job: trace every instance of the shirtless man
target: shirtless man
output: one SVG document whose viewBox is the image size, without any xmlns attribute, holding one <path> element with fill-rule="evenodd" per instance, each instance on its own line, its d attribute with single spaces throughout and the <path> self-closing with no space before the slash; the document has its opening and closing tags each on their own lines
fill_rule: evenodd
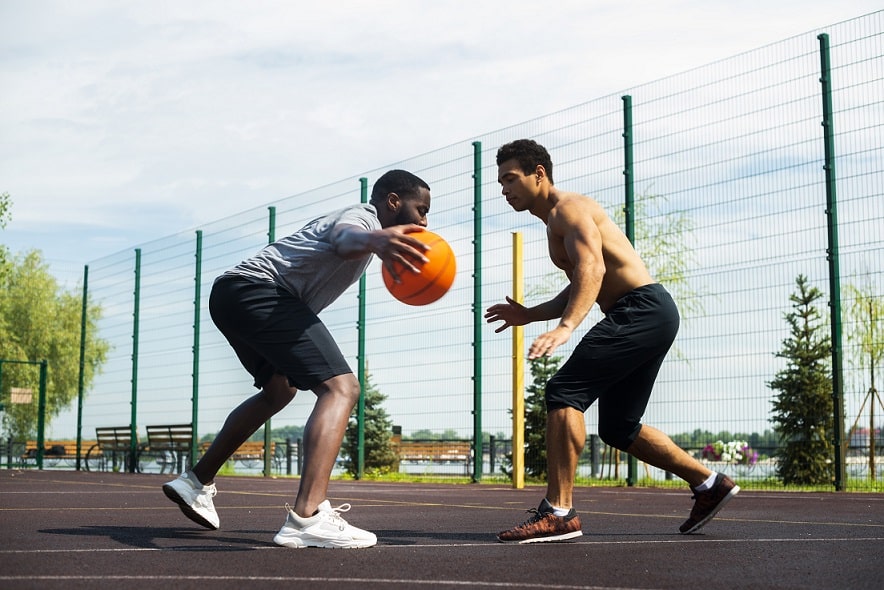
<svg viewBox="0 0 884 590">
<path fill-rule="evenodd" d="M 528 211 L 547 225 L 548 250 L 552 262 L 566 273 L 570 283 L 553 299 L 528 308 L 507 297 L 506 302 L 489 307 L 485 316 L 488 322 L 504 322 L 494 332 L 539 321 L 559 319 L 557 326 L 535 338 L 528 352 L 529 360 L 550 355 L 568 340 L 596 302 L 605 316 L 584 335 L 567 361 L 550 380 L 546 387 L 548 484 L 546 496 L 525 523 L 497 535 L 501 542 L 529 543 L 570 539 L 582 535 L 580 520 L 572 504 L 573 484 L 579 457 L 584 448 L 586 435 L 584 413 L 595 400 L 599 403 L 599 435 L 604 442 L 654 466 L 679 476 L 691 486 L 695 503 L 689 518 L 679 529 L 684 535 L 701 529 L 740 489 L 725 475 L 712 472 L 680 448 L 664 433 L 641 422 L 657 373 L 677 333 L 680 315 L 669 293 L 654 280 L 627 238 L 596 201 L 577 193 L 562 191 L 554 187 L 551 160 L 546 148 L 531 140 L 521 139 L 502 146 L 497 153 L 498 179 L 507 202 L 515 211 Z"/>
</svg>

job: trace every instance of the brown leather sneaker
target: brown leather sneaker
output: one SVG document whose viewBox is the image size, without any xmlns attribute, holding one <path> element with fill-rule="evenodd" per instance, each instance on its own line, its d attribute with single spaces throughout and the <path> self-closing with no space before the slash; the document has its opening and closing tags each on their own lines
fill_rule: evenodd
<svg viewBox="0 0 884 590">
<path fill-rule="evenodd" d="M 528 543 L 561 541 L 577 537 L 582 535 L 581 525 L 579 517 L 573 507 L 565 517 L 557 517 L 553 512 L 553 508 L 544 497 L 538 509 L 528 509 L 532 515 L 527 521 L 514 528 L 499 533 L 497 537 L 500 542 L 524 544 Z"/>
<path fill-rule="evenodd" d="M 707 523 L 740 491 L 740 487 L 724 474 L 718 473 L 712 488 L 703 492 L 698 492 L 692 488 L 695 503 L 688 519 L 679 528 L 680 533 L 689 534 L 697 531 Z"/>
</svg>

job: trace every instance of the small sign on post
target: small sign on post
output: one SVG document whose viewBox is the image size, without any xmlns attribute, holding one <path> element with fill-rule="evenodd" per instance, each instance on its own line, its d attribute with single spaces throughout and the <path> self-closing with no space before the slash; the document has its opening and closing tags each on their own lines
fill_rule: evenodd
<svg viewBox="0 0 884 590">
<path fill-rule="evenodd" d="M 12 387 L 10 390 L 10 403 L 15 404 L 30 404 L 33 400 L 33 390 L 29 388 L 20 388 Z"/>
</svg>

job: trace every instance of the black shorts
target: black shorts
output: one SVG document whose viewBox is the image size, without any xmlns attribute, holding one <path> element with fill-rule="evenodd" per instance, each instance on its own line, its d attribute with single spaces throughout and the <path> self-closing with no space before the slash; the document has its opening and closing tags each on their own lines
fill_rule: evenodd
<svg viewBox="0 0 884 590">
<path fill-rule="evenodd" d="M 333 338 L 317 315 L 301 300 L 286 290 L 272 283 L 241 277 L 226 275 L 215 280 L 209 299 L 209 308 L 212 319 L 233 348 L 244 367 L 254 378 L 256 388 L 262 388 L 274 374 L 286 375 L 290 385 L 301 390 L 308 390 L 333 377 L 352 372 Z"/>
<path fill-rule="evenodd" d="M 597 399 L 599 403 L 599 434 L 608 444 L 624 450 L 634 439 L 641 427 L 640 421 L 646 409 L 654 383 L 662 363 L 676 336 L 679 324 L 679 315 L 675 304 L 668 292 L 660 284 L 651 284 L 636 289 L 623 296 L 581 340 L 570 357 L 547 384 L 546 399 L 547 410 L 570 406 L 584 413 Z"/>
</svg>

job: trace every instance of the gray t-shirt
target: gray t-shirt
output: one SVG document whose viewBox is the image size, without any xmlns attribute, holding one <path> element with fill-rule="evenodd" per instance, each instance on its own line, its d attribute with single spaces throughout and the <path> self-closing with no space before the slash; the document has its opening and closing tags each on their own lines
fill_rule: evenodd
<svg viewBox="0 0 884 590">
<path fill-rule="evenodd" d="M 370 231 L 382 229 L 375 207 L 370 204 L 357 204 L 315 219 L 296 232 L 267 246 L 254 256 L 242 262 L 224 274 L 242 276 L 274 282 L 297 296 L 317 314 L 341 295 L 347 288 L 358 280 L 372 260 L 372 255 L 346 260 L 335 253 L 334 245 L 330 241 L 330 235 L 336 224 L 346 224 L 358 226 Z"/>
</svg>

